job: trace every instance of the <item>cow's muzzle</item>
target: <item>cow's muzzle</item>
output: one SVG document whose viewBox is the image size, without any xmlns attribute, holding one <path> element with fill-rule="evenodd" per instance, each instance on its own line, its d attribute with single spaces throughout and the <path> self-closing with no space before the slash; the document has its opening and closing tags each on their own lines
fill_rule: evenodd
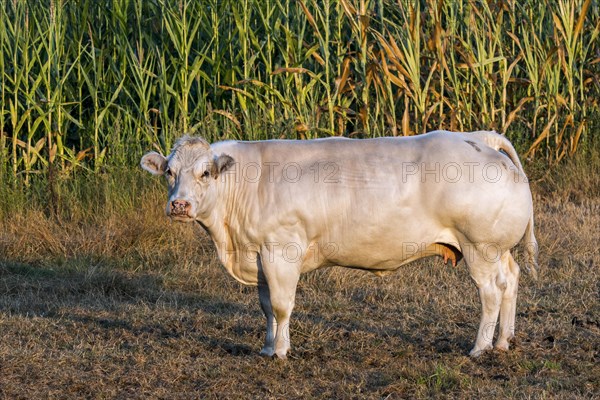
<svg viewBox="0 0 600 400">
<path fill-rule="evenodd" d="M 170 205 L 170 211 L 169 216 L 174 217 L 180 217 L 189 218 L 189 212 L 191 208 L 190 202 L 183 200 L 173 200 Z"/>
</svg>

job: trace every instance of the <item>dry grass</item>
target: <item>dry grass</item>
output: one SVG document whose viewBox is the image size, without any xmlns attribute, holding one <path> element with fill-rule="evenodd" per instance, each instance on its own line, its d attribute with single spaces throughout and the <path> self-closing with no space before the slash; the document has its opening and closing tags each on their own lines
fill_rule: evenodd
<svg viewBox="0 0 600 400">
<path fill-rule="evenodd" d="M 31 208 L 3 218 L 0 227 L 0 397 L 9 399 L 60 398 L 366 398 L 445 397 L 587 398 L 600 396 L 600 259 L 597 243 L 600 220 L 600 196 L 589 195 L 598 190 L 598 175 L 570 196 L 549 193 L 553 188 L 565 192 L 565 177 L 554 175 L 535 185 L 537 234 L 540 245 L 540 280 L 536 283 L 525 273 L 522 278 L 518 307 L 516 343 L 509 353 L 492 352 L 474 360 L 466 356 L 476 333 L 479 315 L 479 300 L 464 265 L 452 270 L 437 260 L 416 263 L 382 279 L 363 272 L 335 269 L 308 274 L 301 279 L 292 326 L 293 353 L 288 363 L 258 356 L 265 329 L 255 289 L 240 286 L 219 266 L 207 238 L 194 226 L 169 223 L 162 214 L 164 195 L 159 186 L 142 179 L 138 185 L 130 185 L 145 202 L 100 213 L 107 206 L 98 203 L 94 214 L 79 210 L 84 204 L 70 204 L 57 219 Z"/>
</svg>

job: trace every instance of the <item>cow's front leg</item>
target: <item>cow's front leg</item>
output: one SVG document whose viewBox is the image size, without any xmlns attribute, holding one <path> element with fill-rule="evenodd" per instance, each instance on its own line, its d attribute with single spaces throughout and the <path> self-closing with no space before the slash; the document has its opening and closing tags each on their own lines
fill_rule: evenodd
<svg viewBox="0 0 600 400">
<path fill-rule="evenodd" d="M 258 288 L 260 304 L 267 321 L 267 329 L 265 343 L 259 354 L 270 357 L 275 354 L 275 335 L 277 324 L 273 312 L 271 304 L 269 288 L 267 282 L 264 280 L 259 280 Z"/>
<path fill-rule="evenodd" d="M 290 260 L 277 253 L 276 249 L 268 249 L 265 247 L 261 253 L 260 269 L 265 278 L 268 288 L 264 293 L 268 293 L 272 312 L 274 318 L 267 330 L 267 337 L 265 346 L 268 351 L 269 339 L 269 329 L 275 330 L 274 343 L 273 341 L 274 352 L 280 359 L 285 359 L 290 346 L 289 323 L 291 313 L 295 304 L 295 297 L 296 289 L 300 274 L 299 261 Z M 269 317 L 267 314 L 267 321 L 269 325 Z"/>
</svg>

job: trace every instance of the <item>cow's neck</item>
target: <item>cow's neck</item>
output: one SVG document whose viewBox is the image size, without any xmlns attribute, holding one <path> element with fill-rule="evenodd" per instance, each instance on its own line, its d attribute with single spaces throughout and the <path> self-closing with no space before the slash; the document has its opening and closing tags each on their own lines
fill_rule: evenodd
<svg viewBox="0 0 600 400">
<path fill-rule="evenodd" d="M 236 252 L 239 251 L 237 244 L 244 239 L 235 237 L 236 233 L 235 229 L 231 229 L 231 225 L 238 216 L 233 211 L 240 207 L 233 207 L 238 199 L 238 192 L 240 189 L 240 183 L 226 176 L 223 180 L 218 181 L 217 200 L 214 207 L 209 214 L 198 221 L 209 234 L 215 245 L 220 260 L 231 273 L 234 264 L 237 258 Z"/>
<path fill-rule="evenodd" d="M 224 214 L 220 207 L 218 206 L 212 210 L 210 214 L 199 219 L 197 221 L 205 230 L 211 238 L 216 246 L 219 257 L 223 261 L 221 255 L 222 251 L 227 251 L 230 240 L 226 227 Z"/>
</svg>

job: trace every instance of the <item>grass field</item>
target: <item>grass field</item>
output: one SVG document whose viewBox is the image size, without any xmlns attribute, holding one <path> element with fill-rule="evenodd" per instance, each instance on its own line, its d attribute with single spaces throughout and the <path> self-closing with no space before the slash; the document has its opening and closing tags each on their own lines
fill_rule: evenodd
<svg viewBox="0 0 600 400">
<path fill-rule="evenodd" d="M 467 356 L 477 329 L 480 309 L 477 293 L 464 265 L 446 267 L 437 259 L 412 264 L 383 279 L 364 272 L 334 268 L 304 275 L 300 281 L 292 326 L 293 350 L 288 362 L 259 357 L 265 327 L 255 288 L 243 287 L 228 276 L 218 262 L 210 242 L 199 227 L 170 223 L 163 215 L 165 195 L 162 184 L 137 172 L 117 171 L 62 186 L 54 217 L 38 202 L 10 211 L 3 193 L 3 222 L 0 227 L 0 397 L 9 399 L 58 398 L 390 398 L 443 396 L 465 398 L 587 398 L 600 396 L 600 258 L 597 241 L 600 222 L 600 164 L 597 158 L 569 162 L 548 174 L 527 164 L 533 182 L 537 235 L 540 245 L 540 279 L 536 282 L 524 271 L 518 300 L 516 342 L 509 353 L 492 352 L 474 360 Z M 128 191 L 110 190 L 114 187 L 128 187 Z"/>
</svg>

